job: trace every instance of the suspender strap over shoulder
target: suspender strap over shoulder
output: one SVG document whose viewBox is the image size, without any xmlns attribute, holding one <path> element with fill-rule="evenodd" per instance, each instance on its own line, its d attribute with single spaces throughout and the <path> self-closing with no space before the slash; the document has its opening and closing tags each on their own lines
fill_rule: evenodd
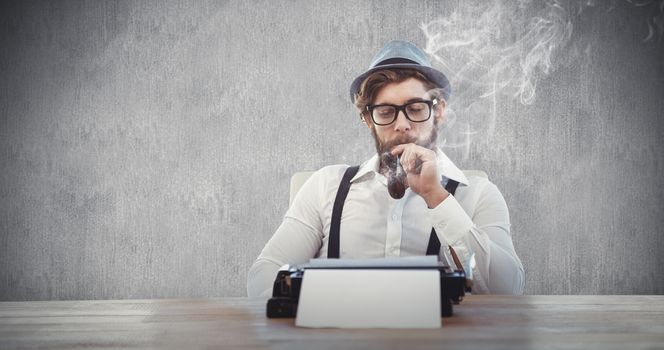
<svg viewBox="0 0 664 350">
<path fill-rule="evenodd" d="M 327 258 L 339 258 L 340 250 L 340 225 L 344 203 L 350 188 L 350 181 L 359 170 L 359 166 L 354 166 L 347 168 L 344 174 L 337 193 L 333 207 L 328 244 L 328 251 Z"/>
<path fill-rule="evenodd" d="M 452 195 L 454 195 L 457 188 L 459 184 L 459 182 L 449 179 L 447 184 L 445 188 L 447 192 L 448 192 Z"/>
</svg>

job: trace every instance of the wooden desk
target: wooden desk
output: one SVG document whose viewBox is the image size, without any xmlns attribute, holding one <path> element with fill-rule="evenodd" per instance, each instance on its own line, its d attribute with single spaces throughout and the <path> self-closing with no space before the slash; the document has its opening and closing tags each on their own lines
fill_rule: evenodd
<svg viewBox="0 0 664 350">
<path fill-rule="evenodd" d="M 230 298 L 194 300 L 57 301 L 35 302 L 0 302 L 0 349 L 75 348 L 164 348 L 192 350 L 201 348 L 282 349 L 423 349 L 521 349 L 538 348 L 561 349 L 575 348 L 630 349 L 664 349 L 664 296 L 467 296 L 461 305 L 455 306 L 455 317 L 443 319 L 443 328 L 434 330 L 394 330 L 376 329 L 364 330 L 308 329 L 296 328 L 292 319 L 266 319 L 265 314 L 265 300 Z"/>
</svg>

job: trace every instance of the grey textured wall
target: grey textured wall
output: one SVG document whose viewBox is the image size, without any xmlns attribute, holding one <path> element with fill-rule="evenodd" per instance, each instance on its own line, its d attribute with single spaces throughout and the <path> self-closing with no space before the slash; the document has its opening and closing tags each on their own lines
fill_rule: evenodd
<svg viewBox="0 0 664 350">
<path fill-rule="evenodd" d="M 509 2 L 491 4 L 450 1 L 296 1 L 169 2 L 69 1 L 3 3 L 0 13 L 0 166 L 0 300 L 85 299 L 229 296 L 245 295 L 246 272 L 287 209 L 289 176 L 297 170 L 312 170 L 334 163 L 358 164 L 372 154 L 373 145 L 366 128 L 361 125 L 347 98 L 348 83 L 367 66 L 371 57 L 386 41 L 402 37 L 429 48 L 436 65 L 454 78 L 456 96 L 452 99 L 444 149 L 463 169 L 484 169 L 502 190 L 511 210 L 514 242 L 526 268 L 528 294 L 582 294 L 663 293 L 664 157 L 664 77 L 661 0 L 638 6 L 625 1 L 549 3 Z M 549 13 L 569 16 L 553 33 L 534 28 L 535 40 L 525 41 L 520 26 Z M 461 66 L 484 48 L 481 59 L 495 63 L 508 56 L 505 66 L 458 75 Z M 452 45 L 446 38 L 461 38 L 483 32 L 485 42 L 475 46 Z M 485 79 L 490 74 L 496 84 L 507 78 L 511 84 L 487 97 Z M 535 90 L 523 92 L 522 73 Z"/>
</svg>

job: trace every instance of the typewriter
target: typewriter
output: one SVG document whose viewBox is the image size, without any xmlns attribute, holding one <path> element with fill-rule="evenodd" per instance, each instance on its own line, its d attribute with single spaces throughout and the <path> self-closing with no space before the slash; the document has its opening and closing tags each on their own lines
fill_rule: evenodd
<svg viewBox="0 0 664 350">
<path fill-rule="evenodd" d="M 268 300 L 266 312 L 268 318 L 291 318 L 296 316 L 301 285 L 307 270 L 321 267 L 304 266 L 293 266 L 279 271 L 274 283 L 272 297 Z M 400 267 L 397 269 L 436 269 L 440 272 L 441 300 L 441 317 L 452 317 L 452 304 L 458 304 L 462 299 L 466 292 L 470 292 L 471 281 L 467 279 L 465 273 L 460 270 L 453 270 L 448 266 L 438 263 L 438 266 L 416 266 Z M 339 269 L 394 269 L 394 267 L 359 267 L 343 267 Z"/>
</svg>

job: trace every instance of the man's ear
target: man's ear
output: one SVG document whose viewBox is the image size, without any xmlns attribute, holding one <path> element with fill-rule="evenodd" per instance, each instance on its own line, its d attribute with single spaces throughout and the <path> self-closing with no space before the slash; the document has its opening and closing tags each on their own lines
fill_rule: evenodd
<svg viewBox="0 0 664 350">
<path fill-rule="evenodd" d="M 444 100 L 442 100 L 435 106 L 434 115 L 436 125 L 441 125 L 444 121 L 445 117 L 444 113 L 445 109 L 445 104 Z"/>
<path fill-rule="evenodd" d="M 366 113 L 361 113 L 360 116 L 366 126 L 370 129 L 374 128 L 373 127 L 373 123 L 370 116 Z"/>
</svg>

